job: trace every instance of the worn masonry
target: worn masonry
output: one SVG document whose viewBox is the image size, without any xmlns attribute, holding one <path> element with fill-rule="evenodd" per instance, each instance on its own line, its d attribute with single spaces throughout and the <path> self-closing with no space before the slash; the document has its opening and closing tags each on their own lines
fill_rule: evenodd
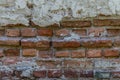
<svg viewBox="0 0 120 80">
<path fill-rule="evenodd" d="M 0 80 L 119 80 L 120 78 L 120 4 L 120 0 L 0 0 Z"/>
</svg>

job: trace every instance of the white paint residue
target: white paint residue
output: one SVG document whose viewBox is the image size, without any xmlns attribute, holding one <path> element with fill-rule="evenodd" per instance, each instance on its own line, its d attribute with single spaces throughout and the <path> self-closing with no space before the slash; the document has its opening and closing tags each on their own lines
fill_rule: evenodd
<svg viewBox="0 0 120 80">
<path fill-rule="evenodd" d="M 59 23 L 62 19 L 66 17 L 71 18 L 81 18 L 94 17 L 100 15 L 98 14 L 107 15 L 120 15 L 120 0 L 0 0 L 0 26 L 2 26 L 8 24 L 15 24 L 20 23 L 25 25 L 29 25 L 29 18 L 32 18 L 32 20 L 36 25 L 45 26 L 50 25 L 55 23 Z M 28 5 L 28 4 L 33 6 L 33 9 L 30 8 L 29 10 Z"/>
</svg>

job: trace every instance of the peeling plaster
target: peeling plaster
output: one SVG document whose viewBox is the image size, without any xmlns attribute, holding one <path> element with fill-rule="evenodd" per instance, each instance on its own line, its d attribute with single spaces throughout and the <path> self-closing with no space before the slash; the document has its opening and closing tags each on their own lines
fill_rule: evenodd
<svg viewBox="0 0 120 80">
<path fill-rule="evenodd" d="M 43 26 L 52 25 L 50 24 L 58 23 L 64 18 L 66 17 L 74 19 L 76 18 L 81 19 L 81 18 L 94 17 L 100 15 L 100 14 L 105 15 L 120 15 L 120 0 L 0 0 L 0 26 L 2 26 L 8 24 L 15 24 L 20 23 L 25 25 L 29 25 L 29 19 L 31 19 L 36 25 Z M 32 8 L 28 8 L 28 4 L 32 5 L 33 6 Z"/>
</svg>

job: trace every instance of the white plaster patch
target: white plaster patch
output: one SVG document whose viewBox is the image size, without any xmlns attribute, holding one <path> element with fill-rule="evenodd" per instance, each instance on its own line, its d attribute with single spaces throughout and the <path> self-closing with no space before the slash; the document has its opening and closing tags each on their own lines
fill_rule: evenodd
<svg viewBox="0 0 120 80">
<path fill-rule="evenodd" d="M 100 15 L 98 14 L 107 15 L 120 15 L 120 0 L 0 0 L 0 26 L 2 26 L 8 24 L 15 24 L 20 23 L 25 25 L 29 25 L 29 18 L 32 18 L 32 20 L 36 25 L 45 26 L 50 25 L 55 23 L 59 23 L 62 19 L 66 17 L 73 18 L 81 18 L 94 17 Z M 27 4 L 29 4 L 33 5 L 33 9 L 29 9 L 27 6 Z"/>
</svg>

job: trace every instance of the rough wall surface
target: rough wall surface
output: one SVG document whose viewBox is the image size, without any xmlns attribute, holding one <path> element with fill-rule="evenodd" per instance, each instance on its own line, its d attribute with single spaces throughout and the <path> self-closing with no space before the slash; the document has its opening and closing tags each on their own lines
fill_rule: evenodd
<svg viewBox="0 0 120 80">
<path fill-rule="evenodd" d="M 60 21 L 65 18 L 71 18 L 69 19 L 79 18 L 95 17 L 99 15 L 107 15 L 105 16 L 114 15 L 120 15 L 120 0 L 0 0 L 0 25 L 13 24 L 15 24 L 20 23 L 25 25 L 29 25 L 29 21 L 31 20 L 32 21 L 37 25 L 44 26 L 49 25 L 54 23 L 58 23 L 58 25 Z"/>
<path fill-rule="evenodd" d="M 0 80 L 120 80 L 120 4 L 120 0 L 0 0 Z"/>
</svg>

